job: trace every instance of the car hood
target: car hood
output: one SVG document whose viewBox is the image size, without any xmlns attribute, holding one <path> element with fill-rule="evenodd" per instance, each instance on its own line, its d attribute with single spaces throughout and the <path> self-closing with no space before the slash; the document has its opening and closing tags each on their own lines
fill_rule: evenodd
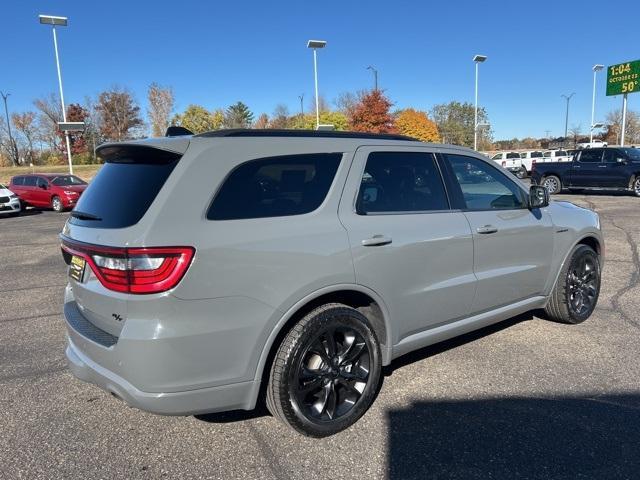
<svg viewBox="0 0 640 480">
<path fill-rule="evenodd" d="M 7 189 L 0 189 L 0 196 L 9 196 L 14 194 L 11 190 Z"/>
</svg>

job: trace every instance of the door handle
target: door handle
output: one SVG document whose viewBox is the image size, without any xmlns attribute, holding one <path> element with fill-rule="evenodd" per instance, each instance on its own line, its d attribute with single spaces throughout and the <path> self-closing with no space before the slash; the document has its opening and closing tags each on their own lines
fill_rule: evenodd
<svg viewBox="0 0 640 480">
<path fill-rule="evenodd" d="M 373 237 L 366 239 L 362 240 L 361 244 L 366 247 L 369 246 L 380 246 L 387 245 L 392 243 L 392 239 L 383 235 L 374 235 Z"/>
<path fill-rule="evenodd" d="M 485 226 L 477 228 L 477 233 L 480 234 L 490 234 L 495 233 L 498 231 L 497 227 L 490 225 L 485 225 Z"/>
<path fill-rule="evenodd" d="M 607 165 L 599 165 L 598 168 L 607 168 Z"/>
</svg>

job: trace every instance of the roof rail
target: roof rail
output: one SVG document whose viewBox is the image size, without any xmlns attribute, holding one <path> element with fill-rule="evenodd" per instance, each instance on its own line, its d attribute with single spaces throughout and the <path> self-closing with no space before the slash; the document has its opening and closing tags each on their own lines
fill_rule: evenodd
<svg viewBox="0 0 640 480">
<path fill-rule="evenodd" d="M 288 137 L 331 138 L 343 138 L 366 139 L 391 140 L 416 141 L 420 140 L 407 136 L 396 134 L 379 134 L 362 132 L 344 131 L 310 130 L 276 129 L 225 129 L 202 133 L 194 136 L 203 138 L 222 137 Z"/>
</svg>

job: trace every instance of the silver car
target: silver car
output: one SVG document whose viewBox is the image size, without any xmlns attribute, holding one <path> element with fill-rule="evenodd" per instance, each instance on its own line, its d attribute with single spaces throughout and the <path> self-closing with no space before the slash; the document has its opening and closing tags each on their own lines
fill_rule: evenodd
<svg viewBox="0 0 640 480">
<path fill-rule="evenodd" d="M 105 164 L 72 211 L 61 235 L 63 255 L 70 268 L 64 306 L 68 335 L 67 355 L 71 371 L 82 380 L 94 383 L 132 406 L 164 415 L 186 415 L 252 408 L 264 400 L 273 415 L 305 435 L 323 437 L 348 428 L 372 405 L 380 380 L 381 368 L 403 354 L 534 309 L 543 309 L 551 320 L 577 324 L 590 317 L 598 298 L 604 247 L 598 215 L 566 202 L 551 202 L 543 186 L 524 187 L 517 179 L 475 151 L 455 146 L 428 144 L 399 136 L 320 131 L 228 130 L 195 135 L 102 145 L 98 150 Z"/>
</svg>

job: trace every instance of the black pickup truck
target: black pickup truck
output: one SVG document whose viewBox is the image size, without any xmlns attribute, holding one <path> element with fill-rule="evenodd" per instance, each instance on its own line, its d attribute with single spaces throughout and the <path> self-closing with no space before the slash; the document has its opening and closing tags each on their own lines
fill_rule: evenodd
<svg viewBox="0 0 640 480">
<path fill-rule="evenodd" d="M 532 167 L 531 179 L 532 183 L 545 186 L 551 194 L 558 194 L 564 189 L 587 190 L 585 189 L 629 191 L 640 197 L 640 149 L 623 147 L 580 149 L 570 162 L 549 162 L 535 163 Z"/>
</svg>

